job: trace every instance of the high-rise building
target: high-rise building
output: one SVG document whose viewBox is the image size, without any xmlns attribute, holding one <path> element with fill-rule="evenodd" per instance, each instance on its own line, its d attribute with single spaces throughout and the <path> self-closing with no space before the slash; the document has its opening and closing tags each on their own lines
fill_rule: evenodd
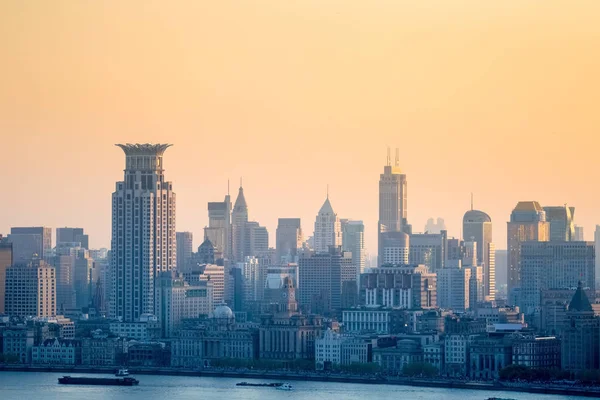
<svg viewBox="0 0 600 400">
<path fill-rule="evenodd" d="M 381 233 L 386 232 L 395 232 L 402 231 L 406 233 L 411 233 L 407 220 L 407 182 L 406 175 L 401 172 L 399 165 L 399 151 L 396 149 L 396 157 L 394 166 L 391 165 L 391 158 L 388 150 L 387 164 L 384 168 L 384 173 L 380 175 L 379 188 L 379 207 L 378 238 L 379 242 L 378 249 L 378 265 L 381 265 L 384 258 L 381 237 Z"/>
<path fill-rule="evenodd" d="M 360 274 L 365 272 L 365 256 L 364 233 L 364 225 L 362 221 L 349 220 L 343 225 L 342 236 L 342 251 L 352 252 L 352 258 L 353 262 L 357 268 L 357 273 Z M 359 276 L 357 276 L 357 283 L 359 280 Z"/>
<path fill-rule="evenodd" d="M 161 273 L 158 278 L 156 295 L 158 312 L 157 315 L 161 326 L 162 336 L 166 338 L 173 337 L 175 332 L 180 329 L 184 319 L 198 318 L 202 315 L 207 316 L 214 310 L 212 287 L 212 283 L 204 281 L 197 286 L 191 286 L 186 282 L 181 274 L 171 271 Z"/>
<path fill-rule="evenodd" d="M 460 260 L 452 260 L 447 267 L 442 269 L 437 272 L 437 305 L 441 308 L 453 310 L 455 312 L 464 312 L 468 310 L 470 306 L 470 288 L 471 274 L 472 270 L 469 268 L 463 268 Z"/>
<path fill-rule="evenodd" d="M 437 234 L 441 233 L 442 230 L 447 230 L 444 219 L 438 217 L 436 222 L 433 218 L 429 218 L 425 226 L 424 232 L 432 234 Z"/>
<path fill-rule="evenodd" d="M 204 228 L 204 240 L 209 239 L 215 248 L 215 252 L 222 255 L 223 258 L 228 259 L 232 259 L 232 227 L 231 222 L 232 206 L 229 192 L 223 202 L 208 202 L 209 226 Z"/>
<path fill-rule="evenodd" d="M 75 258 L 74 271 L 74 285 L 76 297 L 76 307 L 80 309 L 84 307 L 89 307 L 92 302 L 92 291 L 94 279 L 93 280 L 94 260 L 89 255 L 89 251 L 84 248 L 79 248 Z"/>
<path fill-rule="evenodd" d="M 409 259 L 410 237 L 409 235 L 403 232 L 382 232 L 379 237 L 382 254 L 381 252 L 383 258 L 380 263 L 382 265 L 405 265 L 409 264 Z"/>
<path fill-rule="evenodd" d="M 267 252 L 269 248 L 269 236 L 267 228 L 262 226 L 258 222 L 252 221 L 246 223 L 246 248 L 244 252 L 245 257 L 255 257 L 259 255 L 263 254 Z"/>
<path fill-rule="evenodd" d="M 580 281 L 585 288 L 595 289 L 595 251 L 593 242 L 567 242 L 563 241 L 539 242 L 532 242 L 522 242 L 521 247 L 521 293 L 519 306 L 525 314 L 536 314 L 539 310 L 542 290 L 555 289 L 566 289 L 576 287 Z"/>
<path fill-rule="evenodd" d="M 13 263 L 27 263 L 37 256 L 42 259 L 50 254 L 52 247 L 52 229 L 45 227 L 13 227 L 7 240 L 13 244 Z"/>
<path fill-rule="evenodd" d="M 548 241 L 550 237 L 550 226 L 546 219 L 545 212 L 537 201 L 523 201 L 518 203 L 512 212 L 507 228 L 507 235 L 508 267 L 507 275 L 508 285 L 507 290 L 509 303 L 516 303 L 518 299 L 517 289 L 521 289 L 521 243 L 528 241 Z"/>
<path fill-rule="evenodd" d="M 155 281 L 160 273 L 173 270 L 176 266 L 176 230 L 175 221 L 176 213 L 175 194 L 172 190 L 172 182 L 165 181 L 163 161 L 163 154 L 170 145 L 164 144 L 119 144 L 126 156 L 126 165 L 124 173 L 124 180 L 116 183 L 116 190 L 112 196 L 112 221 L 111 266 L 113 272 L 112 283 L 113 291 L 110 314 L 114 318 L 122 318 L 123 322 L 133 322 L 143 314 L 155 315 Z"/>
<path fill-rule="evenodd" d="M 379 306 L 404 309 L 424 309 L 437 307 L 437 277 L 435 273 L 431 273 L 425 265 L 407 265 L 405 266 L 384 266 L 372 269 L 370 273 L 362 274 L 360 286 L 360 304 L 374 307 Z"/>
<path fill-rule="evenodd" d="M 302 248 L 303 236 L 301 226 L 301 218 L 279 218 L 276 234 L 276 262 L 281 263 L 283 258 L 287 262 L 294 262 L 298 253 L 298 249 Z"/>
<path fill-rule="evenodd" d="M 574 240 L 577 241 L 585 241 L 584 228 L 581 226 L 579 226 L 575 225 L 575 229 Z"/>
<path fill-rule="evenodd" d="M 177 266 L 178 270 L 182 270 L 187 266 L 191 259 L 193 251 L 193 232 L 176 232 L 176 236 Z"/>
<path fill-rule="evenodd" d="M 5 286 L 6 270 L 13 264 L 13 260 L 12 243 L 6 242 L 8 241 L 3 241 L 0 234 L 0 314 L 3 314 L 5 311 Z"/>
<path fill-rule="evenodd" d="M 314 251 L 317 253 L 328 253 L 331 246 L 338 247 L 342 245 L 342 240 L 341 223 L 336 213 L 335 213 L 329 200 L 329 196 L 327 196 L 326 200 L 320 209 L 315 221 L 314 240 Z"/>
<path fill-rule="evenodd" d="M 246 257 L 246 259 L 242 262 L 237 263 L 237 268 L 241 269 L 242 281 L 242 289 L 243 291 L 242 296 L 244 303 L 258 301 L 261 299 L 264 288 L 265 282 L 260 280 L 262 275 L 261 270 L 262 267 L 256 257 Z"/>
<path fill-rule="evenodd" d="M 575 208 L 565 206 L 551 206 L 543 207 L 545 212 L 546 220 L 549 224 L 550 235 L 548 240 L 553 241 L 570 241 L 575 240 L 575 231 L 574 218 Z"/>
<path fill-rule="evenodd" d="M 248 231 L 247 227 L 248 219 L 248 208 L 244 194 L 243 187 L 240 185 L 238 196 L 235 202 L 232 214 L 232 237 L 233 261 L 237 262 L 241 262 L 244 260 L 248 246 Z"/>
<path fill-rule="evenodd" d="M 465 213 L 463 220 L 463 237 L 465 241 L 473 241 L 477 243 L 477 265 L 483 267 L 484 290 L 485 296 L 488 300 L 495 300 L 495 262 L 495 246 L 492 245 L 492 222 L 490 216 L 484 212 L 472 209 Z"/>
<path fill-rule="evenodd" d="M 67 227 L 63 228 L 56 228 L 56 247 L 64 243 L 79 243 L 82 248 L 89 250 L 89 237 L 84 232 L 84 228 L 70 228 Z"/>
<path fill-rule="evenodd" d="M 27 264 L 21 263 L 15 264 L 6 270 L 5 295 L 5 313 L 11 316 L 28 317 L 32 316 L 37 317 L 54 317 L 56 314 L 56 286 L 55 269 L 42 260 L 38 259 L 34 259 Z"/>
<path fill-rule="evenodd" d="M 411 264 L 423 264 L 427 266 L 431 272 L 434 272 L 445 267 L 447 244 L 447 231 L 443 231 L 439 234 L 410 234 L 409 262 Z"/>
<path fill-rule="evenodd" d="M 339 247 L 333 247 L 326 253 L 318 253 L 308 256 L 302 256 L 299 260 L 299 302 L 301 306 L 310 308 L 311 311 L 315 313 L 324 312 L 328 313 L 340 310 L 342 303 L 342 293 L 345 282 L 352 282 L 356 288 L 357 267 L 353 264 L 351 255 L 345 252 L 341 252 Z"/>
<path fill-rule="evenodd" d="M 201 264 L 215 264 L 216 256 L 216 250 L 214 246 L 208 238 L 198 247 L 198 251 L 193 260 Z M 186 265 L 186 267 L 179 269 L 182 271 L 187 270 L 190 265 Z"/>
</svg>

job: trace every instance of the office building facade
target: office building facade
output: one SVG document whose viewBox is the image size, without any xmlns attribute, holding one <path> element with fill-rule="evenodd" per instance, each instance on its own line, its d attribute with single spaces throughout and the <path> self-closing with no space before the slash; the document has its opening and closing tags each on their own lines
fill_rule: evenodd
<svg viewBox="0 0 600 400">
<path fill-rule="evenodd" d="M 176 268 L 176 199 L 171 182 L 166 181 L 164 175 L 163 154 L 170 145 L 164 144 L 119 144 L 126 156 L 124 180 L 116 183 L 116 190 L 112 196 L 112 232 L 111 251 L 112 285 L 113 291 L 110 304 L 110 313 L 113 318 L 121 318 L 125 322 L 137 321 L 144 314 L 155 315 L 155 281 L 160 273 L 170 271 Z"/>
</svg>

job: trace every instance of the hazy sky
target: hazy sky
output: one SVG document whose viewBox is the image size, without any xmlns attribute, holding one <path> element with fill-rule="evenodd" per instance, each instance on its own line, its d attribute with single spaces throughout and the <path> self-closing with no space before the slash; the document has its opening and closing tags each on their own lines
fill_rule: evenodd
<svg viewBox="0 0 600 400">
<path fill-rule="evenodd" d="M 1 151 L 0 233 L 15 225 L 82 226 L 89 232 L 92 247 L 110 246 L 111 194 L 124 169 L 124 155 L 115 142 L 169 142 L 175 145 L 165 153 L 166 174 L 177 192 L 177 229 L 194 231 L 197 246 L 207 219 L 206 202 L 222 200 L 230 177 L 234 195 L 242 175 L 251 217 L 269 228 L 273 246 L 277 217 L 301 217 L 305 234 L 311 234 L 329 182 L 332 205 L 340 217 L 365 220 L 368 250 L 375 251 L 379 175 L 384 167 L 386 146 L 401 147 L 401 165 L 409 179 L 409 220 L 419 232 L 429 217 L 444 217 L 451 235 L 459 236 L 462 216 L 474 191 L 476 206 L 492 215 L 496 247 L 506 248 L 506 221 L 517 200 L 538 200 L 544 205 L 570 204 L 577 208 L 576 219 L 591 240 L 595 223 L 600 223 L 598 196 L 600 101 L 600 1 L 558 1 L 416 1 L 386 0 L 52 1 L 0 1 L 0 141 Z"/>
</svg>

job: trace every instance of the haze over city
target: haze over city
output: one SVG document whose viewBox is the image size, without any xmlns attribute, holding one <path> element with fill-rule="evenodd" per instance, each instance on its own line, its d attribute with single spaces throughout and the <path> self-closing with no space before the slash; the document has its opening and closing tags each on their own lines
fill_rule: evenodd
<svg viewBox="0 0 600 400">
<path fill-rule="evenodd" d="M 596 131 L 600 117 L 594 109 L 600 92 L 597 18 L 600 5 L 585 0 L 565 7 L 563 2 L 510 1 L 501 3 L 468 1 L 419 3 L 378 1 L 306 1 L 299 3 L 264 1 L 179 2 L 38 3 L 35 8 L 16 0 L 0 4 L 0 40 L 5 61 L 0 79 L 0 127 L 6 192 L 0 206 L 0 232 L 12 226 L 84 226 L 94 247 L 110 247 L 110 197 L 116 181 L 122 178 L 123 156 L 114 143 L 158 142 L 175 144 L 165 154 L 166 175 L 177 194 L 177 231 L 194 231 L 198 246 L 207 221 L 206 202 L 223 200 L 229 178 L 233 196 L 242 176 L 251 216 L 274 233 L 278 217 L 301 217 L 305 233 L 312 234 L 314 219 L 329 186 L 331 202 L 340 218 L 364 219 L 367 251 L 376 253 L 377 187 L 388 146 L 400 148 L 400 165 L 408 180 L 408 218 L 415 231 L 422 231 L 428 217 L 444 217 L 450 236 L 460 237 L 461 221 L 473 191 L 477 208 L 487 211 L 494 223 L 494 240 L 498 248 L 506 248 L 506 221 L 518 200 L 537 200 L 543 205 L 575 205 L 575 222 L 584 227 L 588 241 L 600 216 L 595 199 Z"/>
</svg>

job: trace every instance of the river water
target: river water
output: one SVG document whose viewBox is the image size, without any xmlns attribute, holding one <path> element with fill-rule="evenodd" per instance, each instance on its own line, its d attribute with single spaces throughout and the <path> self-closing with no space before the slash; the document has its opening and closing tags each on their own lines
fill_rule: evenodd
<svg viewBox="0 0 600 400">
<path fill-rule="evenodd" d="M 0 372 L 0 400 L 9 400 L 60 399 L 65 400 L 75 399 L 93 400 L 97 399 L 124 400 L 184 399 L 195 400 L 215 399 L 234 400 L 269 400 L 273 399 L 308 400 L 334 399 L 339 400 L 381 400 L 385 399 L 452 400 L 484 400 L 490 397 L 498 397 L 519 400 L 574 400 L 580 397 L 491 391 L 414 387 L 406 386 L 341 383 L 289 381 L 295 389 L 290 392 L 278 391 L 273 388 L 257 387 L 238 387 L 234 385 L 242 379 L 235 378 L 184 377 L 143 375 L 135 376 L 141 381 L 138 387 L 60 385 L 56 381 L 64 373 Z M 113 376 L 107 375 L 72 373 L 72 376 Z M 264 382 L 266 381 L 244 379 L 249 382 Z"/>
</svg>

